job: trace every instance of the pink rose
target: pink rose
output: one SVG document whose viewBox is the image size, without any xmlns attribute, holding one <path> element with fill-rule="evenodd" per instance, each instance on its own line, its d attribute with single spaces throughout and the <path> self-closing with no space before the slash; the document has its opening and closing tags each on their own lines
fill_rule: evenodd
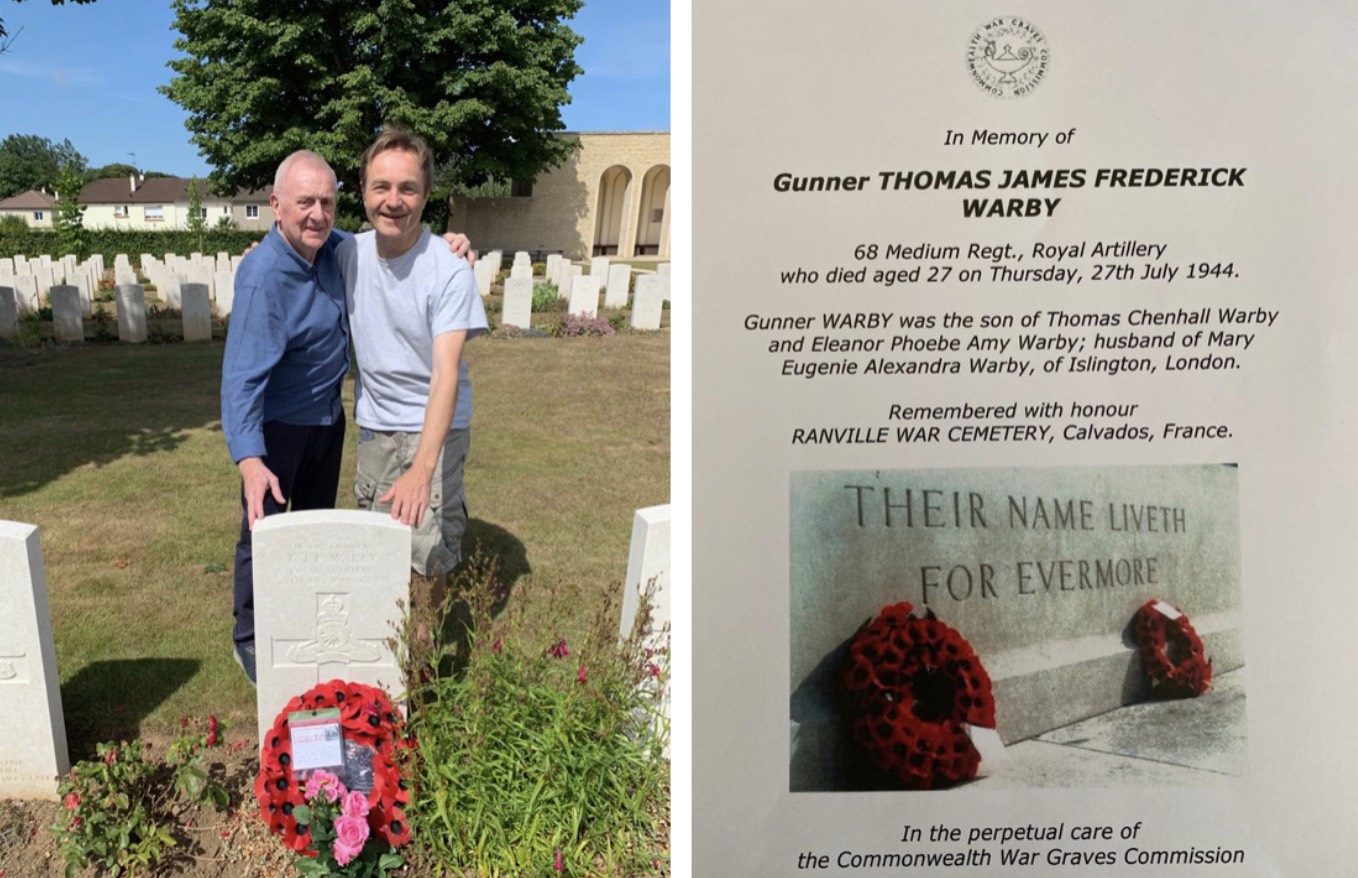
<svg viewBox="0 0 1358 878">
<path fill-rule="evenodd" d="M 369 826 L 364 818 L 347 815 L 341 815 L 335 819 L 334 827 L 336 834 L 333 850 L 337 864 L 341 866 L 347 865 L 352 859 L 360 854 L 369 835 Z"/>
<path fill-rule="evenodd" d="M 342 813 L 347 816 L 363 818 L 369 814 L 370 808 L 367 795 L 360 791 L 356 790 L 348 792 L 343 798 L 341 809 Z"/>
<path fill-rule="evenodd" d="M 68 810 L 73 811 L 77 809 L 80 803 L 80 798 L 78 794 L 73 792 L 66 795 L 63 800 L 65 808 Z"/>
<path fill-rule="evenodd" d="M 323 792 L 330 801 L 339 801 L 347 792 L 343 784 L 336 775 L 319 768 L 306 781 L 305 794 L 308 799 L 314 799 Z"/>
</svg>

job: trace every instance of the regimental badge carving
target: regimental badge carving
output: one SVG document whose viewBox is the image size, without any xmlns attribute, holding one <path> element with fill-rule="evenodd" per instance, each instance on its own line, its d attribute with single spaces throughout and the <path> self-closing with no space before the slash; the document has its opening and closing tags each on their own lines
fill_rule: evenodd
<svg viewBox="0 0 1358 878">
<path fill-rule="evenodd" d="M 1004 98 L 1019 97 L 1032 91 L 1044 78 L 1050 62 L 1050 52 L 1044 35 L 1030 22 L 1016 16 L 1002 16 L 991 20 L 976 30 L 970 38 L 967 51 L 967 67 L 977 85 L 994 96 Z"/>
<path fill-rule="evenodd" d="M 288 650 L 287 657 L 289 661 L 300 664 L 376 662 L 382 654 L 376 642 L 356 639 L 349 623 L 349 612 L 345 604 L 344 595 L 330 594 L 321 599 L 317 621 L 315 640 L 294 645 Z"/>
<path fill-rule="evenodd" d="M 6 660 L 0 660 L 0 680 L 12 679 L 18 676 L 18 672 L 16 667 L 13 662 Z"/>
</svg>

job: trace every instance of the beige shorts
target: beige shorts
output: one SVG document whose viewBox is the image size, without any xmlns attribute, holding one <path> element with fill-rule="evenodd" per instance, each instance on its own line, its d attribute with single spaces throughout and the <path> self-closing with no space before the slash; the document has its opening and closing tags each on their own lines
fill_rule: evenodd
<svg viewBox="0 0 1358 878">
<path fill-rule="evenodd" d="M 462 558 L 461 545 L 468 521 L 463 482 L 464 465 L 470 442 L 470 429 L 450 430 L 438 459 L 431 484 L 429 506 L 420 526 L 412 529 L 412 568 L 421 575 L 436 576 L 451 571 Z M 420 433 L 376 431 L 360 427 L 355 496 L 359 509 L 389 512 L 390 505 L 376 502 L 411 465 L 419 443 Z"/>
</svg>

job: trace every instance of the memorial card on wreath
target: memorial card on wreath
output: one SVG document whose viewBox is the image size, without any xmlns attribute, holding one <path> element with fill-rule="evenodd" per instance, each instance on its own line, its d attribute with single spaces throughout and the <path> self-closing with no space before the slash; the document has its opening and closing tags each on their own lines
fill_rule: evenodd
<svg viewBox="0 0 1358 878">
<path fill-rule="evenodd" d="M 1358 525 L 1358 299 L 1353 257 L 1358 251 L 1358 10 L 1341 3 L 967 3 L 696 0 L 693 6 L 693 865 L 694 875 L 1340 875 L 1358 858 L 1354 675 L 1358 667 L 1353 552 Z"/>
</svg>

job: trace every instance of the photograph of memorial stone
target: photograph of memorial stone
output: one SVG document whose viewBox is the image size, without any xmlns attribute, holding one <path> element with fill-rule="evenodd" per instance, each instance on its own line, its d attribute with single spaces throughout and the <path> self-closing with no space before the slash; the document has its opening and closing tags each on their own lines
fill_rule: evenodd
<svg viewBox="0 0 1358 878">
<path fill-rule="evenodd" d="M 1238 470 L 1234 464 L 1135 467 L 800 471 L 790 478 L 790 791 L 943 790 L 1208 786 L 1245 772 L 1245 722 Z"/>
</svg>

